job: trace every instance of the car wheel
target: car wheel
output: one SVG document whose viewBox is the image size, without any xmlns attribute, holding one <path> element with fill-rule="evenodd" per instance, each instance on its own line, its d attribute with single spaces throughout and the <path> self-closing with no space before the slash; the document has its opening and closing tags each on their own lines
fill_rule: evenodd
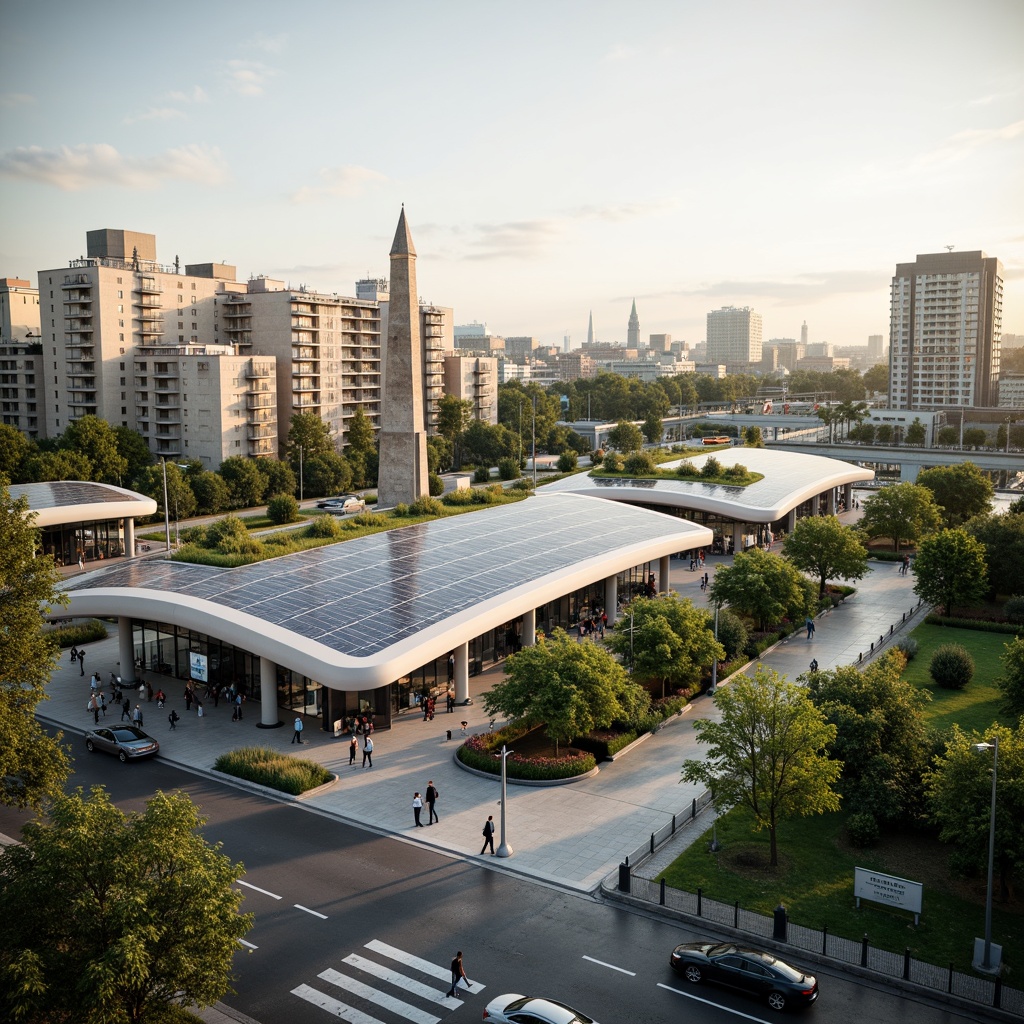
<svg viewBox="0 0 1024 1024">
<path fill-rule="evenodd" d="M 702 973 L 700 969 L 697 965 L 690 964 L 686 966 L 684 973 L 686 979 L 692 983 L 699 983 L 702 979 Z"/>
<path fill-rule="evenodd" d="M 87 740 L 86 743 L 87 750 L 90 752 L 94 752 L 95 748 L 94 744 L 92 740 Z"/>
<path fill-rule="evenodd" d="M 778 991 L 772 991 L 768 996 L 768 1004 L 771 1009 L 778 1011 L 784 1010 L 786 1003 L 786 998 L 784 994 Z"/>
<path fill-rule="evenodd" d="M 119 759 L 122 763 L 126 763 L 128 759 L 126 752 L 120 750 L 119 755 Z"/>
</svg>

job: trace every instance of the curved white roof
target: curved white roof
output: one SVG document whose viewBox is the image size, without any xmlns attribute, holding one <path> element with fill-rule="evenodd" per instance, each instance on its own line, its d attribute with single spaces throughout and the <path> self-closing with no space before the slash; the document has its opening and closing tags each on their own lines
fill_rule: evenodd
<svg viewBox="0 0 1024 1024">
<path fill-rule="evenodd" d="M 53 481 L 37 483 L 11 485 L 9 490 L 13 498 L 27 496 L 30 510 L 37 513 L 34 523 L 38 528 L 81 522 L 150 516 L 157 512 L 157 502 L 151 498 L 133 491 L 112 485 L 82 481 Z"/>
<path fill-rule="evenodd" d="M 557 598 L 637 565 L 712 542 L 712 531 L 687 521 L 627 505 L 613 505 L 576 494 L 541 494 L 517 503 L 394 530 L 230 570 L 170 561 L 134 560 L 65 581 L 71 605 L 60 614 L 134 617 L 171 623 L 221 638 L 340 690 L 368 689 L 388 684 L 468 640 Z"/>
<path fill-rule="evenodd" d="M 619 501 L 710 512 L 726 518 L 749 523 L 768 523 L 776 521 L 807 500 L 833 487 L 873 480 L 873 470 L 831 458 L 766 448 L 733 447 L 715 452 L 695 454 L 688 459 L 699 468 L 711 454 L 725 467 L 738 464 L 763 475 L 763 479 L 745 487 L 708 484 L 692 478 L 650 480 L 594 477 L 582 472 L 544 486 L 544 490 L 588 495 Z M 662 468 L 672 468 L 682 461 L 683 457 L 673 462 L 662 464 Z"/>
</svg>

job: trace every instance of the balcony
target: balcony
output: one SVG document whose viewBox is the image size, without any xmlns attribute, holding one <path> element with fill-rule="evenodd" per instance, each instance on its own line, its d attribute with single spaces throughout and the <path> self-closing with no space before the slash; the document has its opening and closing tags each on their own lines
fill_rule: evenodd
<svg viewBox="0 0 1024 1024">
<path fill-rule="evenodd" d="M 250 440 L 256 439 L 276 437 L 277 432 L 275 424 L 247 424 L 247 435 Z"/>
<path fill-rule="evenodd" d="M 250 439 L 248 443 L 248 455 L 255 457 L 272 456 L 276 454 L 276 445 L 274 439 Z"/>
<path fill-rule="evenodd" d="M 147 277 L 140 277 L 133 288 L 133 292 L 137 294 L 148 295 L 159 295 L 163 293 L 164 289 L 155 279 Z"/>
<path fill-rule="evenodd" d="M 253 363 L 245 370 L 245 377 L 250 380 L 272 378 L 275 373 L 275 366 L 271 363 Z"/>
<path fill-rule="evenodd" d="M 253 393 L 251 392 L 246 394 L 246 410 L 267 409 L 273 409 L 275 404 L 270 393 Z"/>
<path fill-rule="evenodd" d="M 80 274 L 74 275 L 66 275 L 63 283 L 61 286 L 62 290 L 67 289 L 79 288 L 85 286 L 91 288 L 93 283 L 91 279 L 88 275 Z"/>
</svg>

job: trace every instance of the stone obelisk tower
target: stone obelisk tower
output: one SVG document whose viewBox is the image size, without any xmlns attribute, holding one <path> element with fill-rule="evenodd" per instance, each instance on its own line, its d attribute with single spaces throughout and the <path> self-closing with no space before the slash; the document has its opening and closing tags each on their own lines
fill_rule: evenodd
<svg viewBox="0 0 1024 1024">
<path fill-rule="evenodd" d="M 379 453 L 378 507 L 391 508 L 400 503 L 410 503 L 428 494 L 428 466 L 426 450 L 423 373 L 424 354 L 422 346 L 415 266 L 416 255 L 403 207 L 390 255 L 390 289 Z"/>
</svg>

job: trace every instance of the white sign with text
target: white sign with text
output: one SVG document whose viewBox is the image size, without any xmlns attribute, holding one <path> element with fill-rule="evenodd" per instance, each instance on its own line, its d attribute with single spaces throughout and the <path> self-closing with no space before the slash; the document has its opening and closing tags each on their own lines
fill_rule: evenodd
<svg viewBox="0 0 1024 1024">
<path fill-rule="evenodd" d="M 876 871 L 855 867 L 855 895 L 858 907 L 862 898 L 913 912 L 917 924 L 917 917 L 922 911 L 923 884 Z"/>
</svg>

